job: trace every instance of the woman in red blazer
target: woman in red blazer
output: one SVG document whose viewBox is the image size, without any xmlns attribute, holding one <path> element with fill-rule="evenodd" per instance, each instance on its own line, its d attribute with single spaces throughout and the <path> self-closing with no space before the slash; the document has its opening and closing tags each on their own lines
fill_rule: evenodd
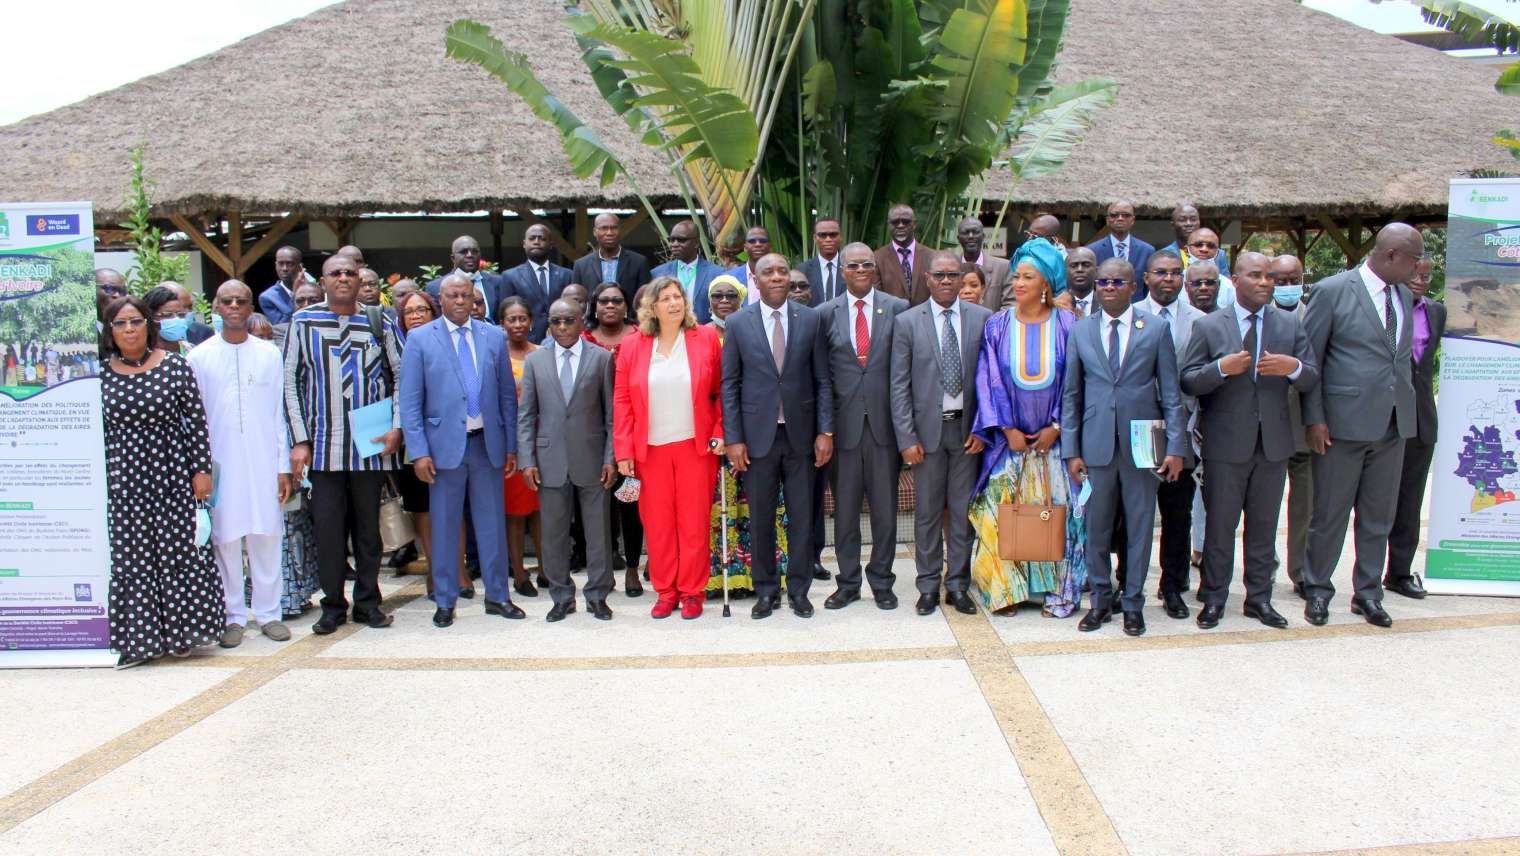
<svg viewBox="0 0 1520 856">
<path fill-rule="evenodd" d="M 668 617 L 678 605 L 685 620 L 701 616 L 710 569 L 711 502 L 719 459 L 725 453 L 720 399 L 721 345 L 715 330 L 698 325 L 678 279 L 663 275 L 644 288 L 637 311 L 639 332 L 624 340 L 617 356 L 614 399 L 614 451 L 620 473 L 640 479 L 639 513 L 647 536 L 650 580 L 659 597 L 650 614 L 657 619 Z"/>
</svg>

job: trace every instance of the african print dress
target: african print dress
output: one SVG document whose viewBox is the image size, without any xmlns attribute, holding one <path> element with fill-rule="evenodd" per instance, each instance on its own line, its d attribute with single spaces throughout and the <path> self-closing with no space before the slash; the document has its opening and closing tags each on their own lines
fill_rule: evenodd
<svg viewBox="0 0 1520 856">
<path fill-rule="evenodd" d="M 997 511 L 999 503 L 1044 504 L 1048 496 L 1053 505 L 1066 506 L 1071 491 L 1059 443 L 1043 454 L 1030 449 L 1023 453 L 1012 453 L 1002 432 L 1007 427 L 1031 436 L 1060 420 L 1066 341 L 1076 316 L 1057 308 L 1043 323 L 1020 323 L 1011 308 L 995 314 L 986 324 L 977 370 L 978 411 L 972 430 L 988 443 L 970 511 L 974 532 L 971 573 L 986 609 L 996 611 L 1029 601 L 1042 602 L 1046 615 L 1068 617 L 1076 608 L 1086 576 L 1084 523 L 1076 514 L 1067 514 L 1066 557 L 1060 562 L 1011 562 L 998 558 Z"/>
<path fill-rule="evenodd" d="M 111 646 L 124 664 L 215 643 L 226 624 L 223 585 L 210 544 L 196 545 L 196 505 L 192 485 L 193 473 L 211 471 L 206 417 L 191 369 L 182 357 L 167 352 L 157 366 L 139 374 L 124 374 L 105 368 L 101 374 L 106 449 L 108 527 L 111 550 L 110 598 Z"/>
<path fill-rule="evenodd" d="M 752 558 L 749 502 L 741 479 L 737 477 L 725 457 L 721 463 L 712 503 L 710 544 L 712 553 L 710 578 L 705 590 L 708 598 L 721 597 L 723 590 L 723 563 L 725 530 L 730 597 L 747 597 L 755 592 L 750 570 Z M 777 567 L 783 592 L 789 562 L 786 529 L 788 517 L 783 486 L 780 492 L 776 515 L 776 537 Z"/>
</svg>

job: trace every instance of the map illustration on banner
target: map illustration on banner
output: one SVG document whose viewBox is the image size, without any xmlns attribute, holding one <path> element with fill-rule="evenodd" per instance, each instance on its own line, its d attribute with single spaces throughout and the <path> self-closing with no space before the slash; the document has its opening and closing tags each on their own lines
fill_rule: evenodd
<svg viewBox="0 0 1520 856">
<path fill-rule="evenodd" d="M 1468 179 L 1452 181 L 1448 225 L 1446 293 L 1448 323 L 1441 350 L 1438 396 L 1439 431 L 1434 453 L 1425 587 L 1433 593 L 1520 595 L 1520 343 L 1520 179 Z"/>
<path fill-rule="evenodd" d="M 109 550 L 106 527 L 106 494 L 97 328 L 93 220 L 89 203 L 0 203 L 0 667 L 110 665 L 108 608 Z"/>
</svg>

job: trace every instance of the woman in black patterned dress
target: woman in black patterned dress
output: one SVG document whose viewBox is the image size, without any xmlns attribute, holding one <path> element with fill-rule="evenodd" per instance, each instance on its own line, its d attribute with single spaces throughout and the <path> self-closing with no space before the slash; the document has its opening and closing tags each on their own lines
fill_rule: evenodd
<svg viewBox="0 0 1520 856">
<path fill-rule="evenodd" d="M 196 544 L 196 502 L 210 497 L 212 486 L 206 418 L 191 369 L 181 356 L 160 350 L 156 326 L 145 304 L 134 297 L 115 299 L 104 311 L 102 393 L 106 449 L 108 526 L 112 561 L 110 588 L 111 648 L 119 654 L 118 668 L 133 666 L 164 655 L 186 656 L 192 647 L 216 643 L 225 624 L 224 588 L 209 544 Z"/>
</svg>

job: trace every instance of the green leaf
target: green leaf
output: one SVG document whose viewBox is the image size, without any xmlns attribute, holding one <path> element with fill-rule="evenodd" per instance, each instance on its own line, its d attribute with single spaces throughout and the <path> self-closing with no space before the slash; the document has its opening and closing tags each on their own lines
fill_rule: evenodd
<svg viewBox="0 0 1520 856">
<path fill-rule="evenodd" d="M 836 103 L 837 86 L 832 63 L 827 60 L 820 60 L 804 74 L 802 80 L 803 112 L 804 118 L 812 122 L 818 122 L 825 119 Z"/>
<path fill-rule="evenodd" d="M 1049 174 L 1059 170 L 1094 122 L 1099 112 L 1112 104 L 1117 96 L 1118 84 L 1112 81 L 1097 79 L 1055 88 L 1030 108 L 1010 119 L 1004 130 L 1012 145 L 1006 153 L 1006 164 L 1017 181 Z"/>
<path fill-rule="evenodd" d="M 1410 0 L 1420 7 L 1422 17 L 1427 23 L 1458 35 L 1467 41 L 1493 47 L 1502 53 L 1512 53 L 1520 51 L 1520 16 L 1496 12 L 1477 3 L 1454 0 Z"/>
<path fill-rule="evenodd" d="M 602 186 L 608 186 L 620 174 L 628 174 L 617 155 L 602 142 L 593 130 L 582 121 L 535 77 L 524 55 L 509 50 L 492 35 L 489 27 L 467 19 L 460 19 L 448 26 L 445 35 L 446 56 L 477 65 L 504 82 L 510 90 L 523 99 L 537 116 L 553 125 L 559 133 L 573 172 L 579 178 L 598 177 Z"/>
<path fill-rule="evenodd" d="M 1506 67 L 1495 83 L 1495 89 L 1501 94 L 1511 96 L 1520 95 L 1520 61 Z"/>
<path fill-rule="evenodd" d="M 1029 0 L 1027 34 L 1026 62 L 1020 77 L 1020 87 L 1015 100 L 1020 101 L 1032 98 L 1049 77 L 1063 42 L 1063 35 L 1070 6 L 1069 0 Z"/>
<path fill-rule="evenodd" d="M 1497 132 L 1495 136 L 1490 141 L 1506 148 L 1513 157 L 1520 161 L 1520 138 L 1512 131 L 1508 129 L 1504 129 Z"/>
</svg>

